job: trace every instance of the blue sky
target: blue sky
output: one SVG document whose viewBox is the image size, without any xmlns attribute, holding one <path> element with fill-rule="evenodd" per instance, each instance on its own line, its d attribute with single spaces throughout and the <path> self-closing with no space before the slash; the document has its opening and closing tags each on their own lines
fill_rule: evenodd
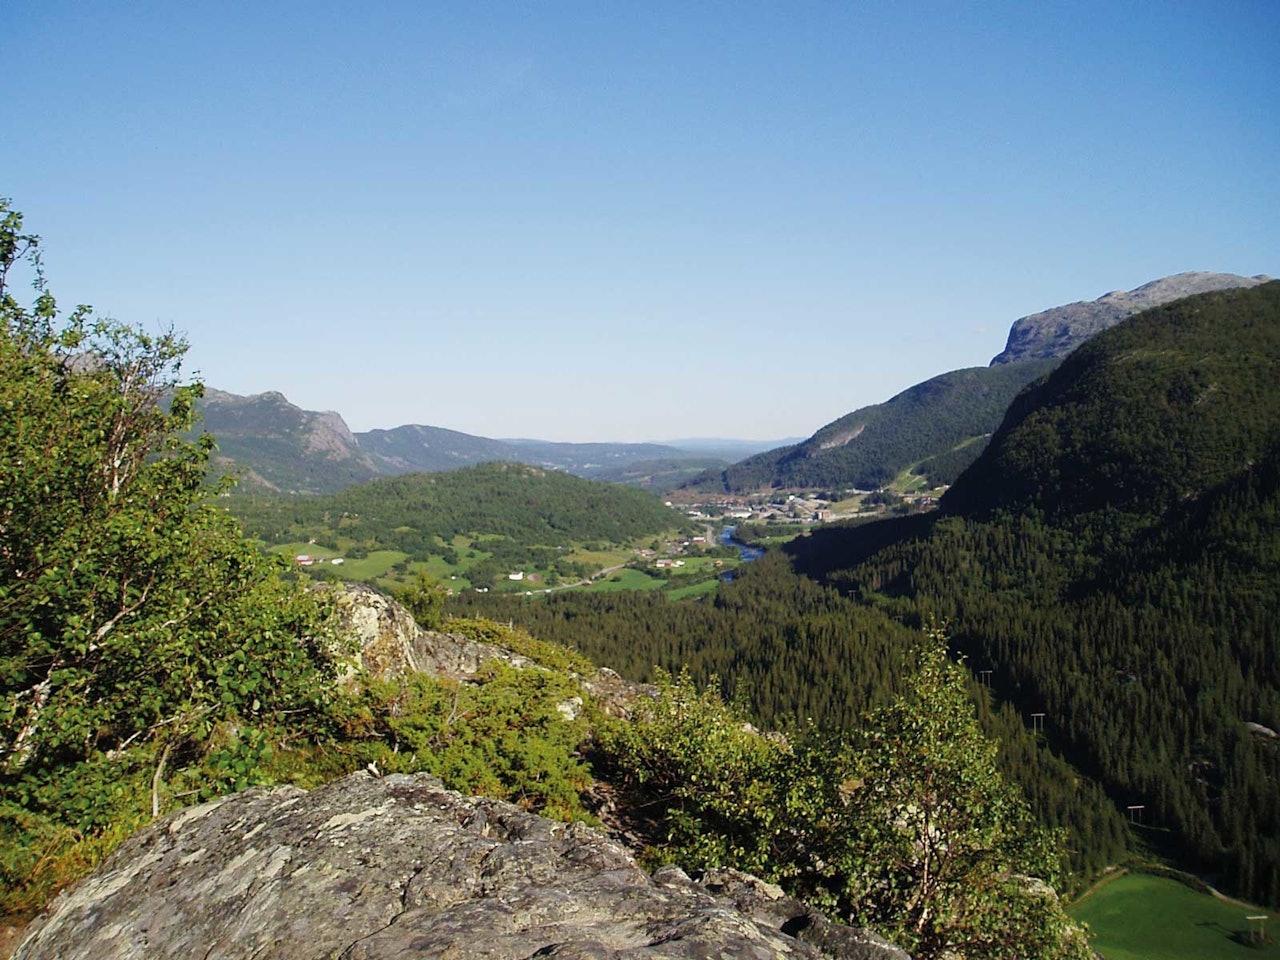
<svg viewBox="0 0 1280 960">
<path fill-rule="evenodd" d="M 189 366 L 213 386 L 239 393 L 280 390 L 301 407 L 339 410 L 355 430 L 420 422 L 488 436 L 588 440 L 796 436 L 944 370 L 987 363 L 1018 316 L 1189 269 L 1280 275 L 1280 3 L 1261 2 L 1063 3 L 276 3 L 44 2 L 0 6 L 0 51 L 5 67 L 0 188 L 44 239 L 47 274 L 63 305 L 85 301 L 118 319 L 177 327 L 190 337 Z"/>
</svg>

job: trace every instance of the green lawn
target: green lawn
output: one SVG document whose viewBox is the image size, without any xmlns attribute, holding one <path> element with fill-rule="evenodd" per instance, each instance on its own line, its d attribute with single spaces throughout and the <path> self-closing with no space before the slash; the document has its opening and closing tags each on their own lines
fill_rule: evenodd
<svg viewBox="0 0 1280 960">
<path fill-rule="evenodd" d="M 1116 878 L 1068 910 L 1073 917 L 1088 924 L 1095 938 L 1092 946 L 1108 960 L 1213 960 L 1235 958 L 1280 958 L 1280 943 L 1251 947 L 1233 938 L 1248 935 L 1247 915 L 1269 914 L 1267 910 L 1221 901 L 1174 880 L 1133 873 Z M 1274 941 L 1280 929 L 1279 917 L 1268 921 L 1268 934 Z"/>
<path fill-rule="evenodd" d="M 712 557 L 692 555 L 678 557 L 686 563 L 683 567 L 673 568 L 671 572 L 675 578 L 704 575 L 717 571 L 731 569 L 742 562 L 736 557 Z"/>
<path fill-rule="evenodd" d="M 607 578 L 596 582 L 586 589 L 601 592 L 610 592 L 628 590 L 647 590 L 660 589 L 665 585 L 666 581 L 637 570 L 627 568 L 610 573 Z"/>
<path fill-rule="evenodd" d="M 672 600 L 681 600 L 693 597 L 705 595 L 714 592 L 720 582 L 718 578 L 706 580 L 687 586 L 670 589 L 666 591 L 668 597 Z"/>
<path fill-rule="evenodd" d="M 346 558 L 338 571 L 344 579 L 364 581 L 372 581 L 386 576 L 393 566 L 408 557 L 404 552 L 389 550 L 370 551 L 367 557 L 359 559 Z"/>
</svg>

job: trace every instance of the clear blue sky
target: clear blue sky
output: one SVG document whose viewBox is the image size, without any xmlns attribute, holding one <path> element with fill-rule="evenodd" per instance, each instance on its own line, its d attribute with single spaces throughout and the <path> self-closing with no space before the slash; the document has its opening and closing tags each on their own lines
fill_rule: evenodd
<svg viewBox="0 0 1280 960">
<path fill-rule="evenodd" d="M 1280 2 L 1051 3 L 711 2 L 576 3 L 40 2 L 0 4 L 4 144 L 0 187 L 43 238 L 50 283 L 64 305 L 85 301 L 121 320 L 174 325 L 190 337 L 189 365 L 211 385 L 242 394 L 277 389 L 305 408 L 338 410 L 356 430 L 420 422 L 488 436 L 605 440 L 806 435 L 833 418 L 949 369 L 987 363 L 1018 316 L 1189 269 L 1280 275 Z"/>
</svg>

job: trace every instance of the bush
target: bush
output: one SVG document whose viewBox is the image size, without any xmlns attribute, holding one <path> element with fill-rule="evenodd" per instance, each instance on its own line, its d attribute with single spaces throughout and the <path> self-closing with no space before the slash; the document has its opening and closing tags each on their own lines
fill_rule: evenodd
<svg viewBox="0 0 1280 960">
<path fill-rule="evenodd" d="M 0 520 L 0 804 L 7 855 L 0 859 L 0 913 L 25 910 L 91 864 L 116 839 L 163 806 L 166 779 L 182 766 L 201 763 L 221 723 L 245 730 L 273 728 L 286 717 L 295 737 L 327 735 L 333 673 L 324 601 L 287 579 L 288 565 L 247 544 L 204 483 L 212 439 L 187 440 L 201 386 L 180 380 L 184 341 L 168 332 L 156 335 L 96 317 L 84 306 L 62 320 L 35 261 L 37 297 L 30 309 L 20 305 L 4 285 L 10 270 L 23 257 L 34 258 L 39 238 L 22 233 L 22 218 L 0 199 L 0 458 L 5 474 Z"/>
<path fill-rule="evenodd" d="M 757 734 L 737 711 L 713 692 L 699 693 L 687 675 L 661 678 L 658 698 L 638 708 L 635 723 L 613 726 L 600 735 L 601 748 L 636 807 L 662 809 L 664 836 L 648 856 L 695 870 L 732 865 L 785 885 L 791 892 L 850 922 L 874 928 L 918 957 L 1079 958 L 1090 956 L 1081 931 L 1067 918 L 1051 888 L 1036 878 L 1055 879 L 1059 863 L 1056 837 L 1038 829 L 1022 796 L 995 769 L 996 744 L 982 735 L 960 671 L 947 661 L 943 639 L 936 636 L 917 664 L 907 691 L 851 735 L 831 739 L 806 731 L 787 741 Z"/>
</svg>

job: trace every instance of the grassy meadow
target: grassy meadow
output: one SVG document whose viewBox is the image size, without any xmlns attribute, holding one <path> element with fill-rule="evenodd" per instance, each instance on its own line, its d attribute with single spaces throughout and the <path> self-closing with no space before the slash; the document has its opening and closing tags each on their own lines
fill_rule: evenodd
<svg viewBox="0 0 1280 960">
<path fill-rule="evenodd" d="M 1248 944 L 1250 924 L 1246 916 L 1270 913 L 1263 909 L 1201 893 L 1176 880 L 1137 873 L 1126 873 L 1096 888 L 1068 910 L 1075 919 L 1087 923 L 1094 938 L 1092 945 L 1106 960 L 1225 960 L 1253 958 L 1280 958 L 1280 943 L 1276 942 L 1280 927 L 1275 918 L 1267 920 L 1267 933 L 1272 942 L 1264 944 Z"/>
<path fill-rule="evenodd" d="M 736 558 L 701 556 L 695 553 L 681 556 L 683 566 L 665 571 L 665 576 L 658 575 L 647 560 L 645 569 L 622 565 L 636 562 L 638 546 L 615 545 L 608 547 L 575 546 L 565 557 L 585 567 L 613 571 L 586 584 L 568 586 L 555 583 L 555 578 L 534 566 L 525 566 L 526 578 L 520 581 L 501 581 L 491 588 L 504 593 L 542 593 L 562 589 L 585 589 L 599 592 L 664 590 L 674 599 L 700 596 L 715 590 L 720 572 L 731 569 L 742 562 Z M 483 550 L 485 537 L 454 537 L 449 545 L 457 562 L 451 563 L 438 554 L 416 561 L 402 551 L 386 549 L 371 550 L 363 558 L 346 555 L 352 543 L 337 535 L 338 550 L 307 541 L 294 541 L 268 546 L 268 552 L 290 558 L 307 555 L 315 561 L 308 571 L 315 575 L 369 583 L 388 590 L 409 583 L 419 571 L 425 572 L 440 585 L 458 591 L 475 586 L 467 575 L 470 569 L 491 555 Z"/>
</svg>

